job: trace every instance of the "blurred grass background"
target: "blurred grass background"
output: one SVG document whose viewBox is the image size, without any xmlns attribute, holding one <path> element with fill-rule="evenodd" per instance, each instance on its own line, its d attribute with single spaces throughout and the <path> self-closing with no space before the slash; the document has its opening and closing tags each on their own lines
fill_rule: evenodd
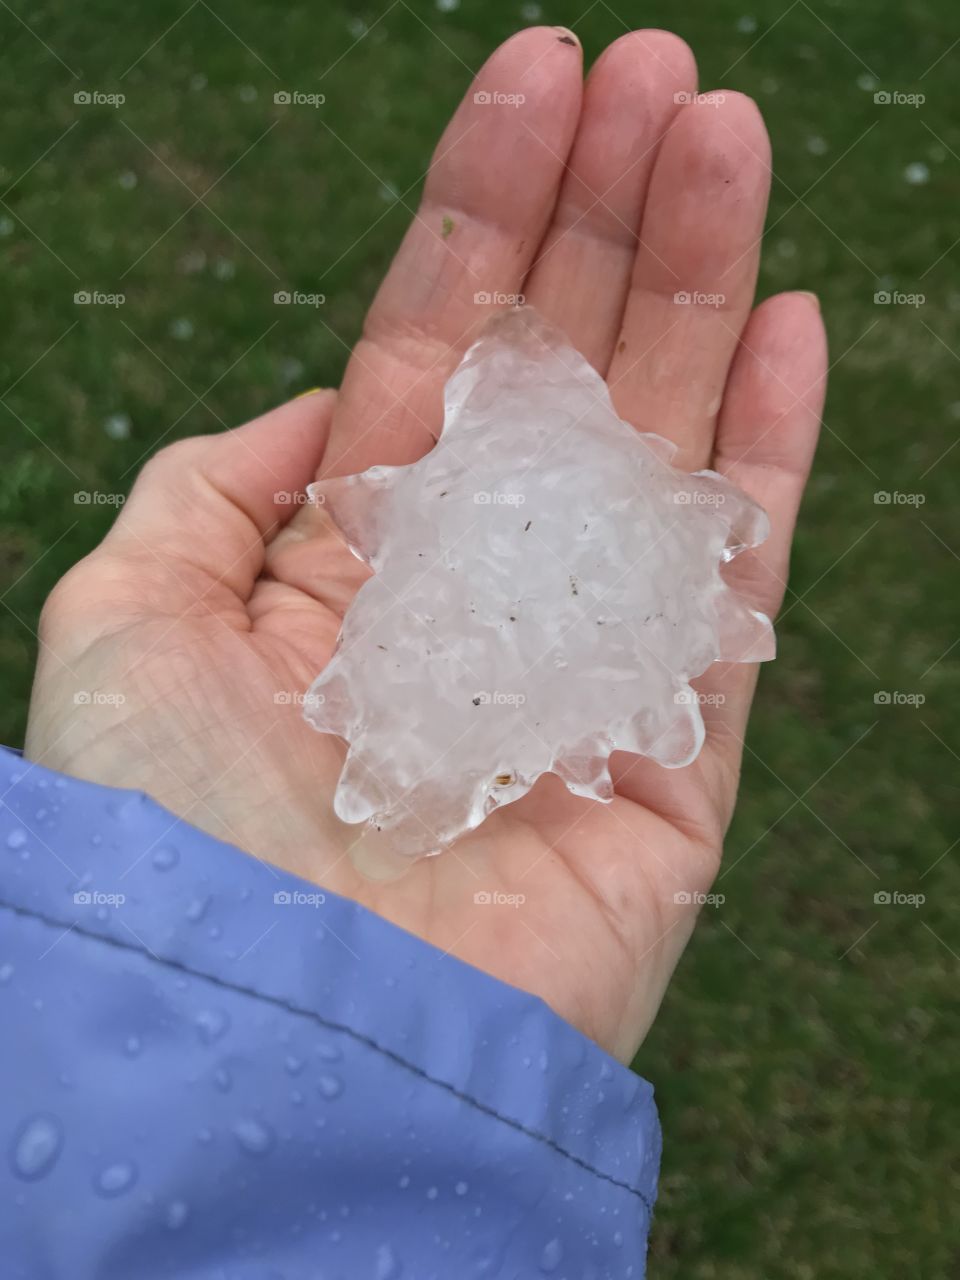
<svg viewBox="0 0 960 1280">
<path fill-rule="evenodd" d="M 406 224 L 440 127 L 490 49 L 520 25 L 542 20 L 574 27 L 590 59 L 630 25 L 670 26 L 694 46 L 704 88 L 729 87 L 755 95 L 767 116 L 776 166 L 760 293 L 803 287 L 821 294 L 835 361 L 825 430 L 800 529 L 777 662 L 764 672 L 717 908 L 708 908 L 636 1067 L 657 1084 L 667 1145 L 650 1269 L 656 1280 L 856 1277 L 939 1280 L 960 1275 L 960 1126 L 957 891 L 957 625 L 960 291 L 959 275 L 960 127 L 955 88 L 960 30 L 954 1 L 700 0 L 692 5 L 449 0 L 370 5 L 127 3 L 13 0 L 0 10 L 0 96 L 3 102 L 0 250 L 7 299 L 0 351 L 0 712 L 4 742 L 21 741 L 40 604 L 57 577 L 104 534 L 112 509 L 74 504 L 76 490 L 123 491 L 158 442 L 238 423 L 301 389 L 337 382 L 368 302 Z M 322 312 L 272 306 L 278 287 L 326 294 Z M 278 87 L 326 94 L 323 112 L 274 106 Z M 75 307 L 74 292 L 93 288 L 127 295 L 124 307 Z M 124 107 L 74 105 L 75 91 L 124 92 Z M 875 305 L 876 290 L 925 294 L 923 306 Z M 925 94 L 922 107 L 876 104 L 880 90 Z M 926 895 L 921 907 L 875 904 L 876 892 Z M 876 504 L 876 491 L 921 494 L 923 505 Z M 924 696 L 922 705 L 875 702 L 880 691 Z"/>
</svg>

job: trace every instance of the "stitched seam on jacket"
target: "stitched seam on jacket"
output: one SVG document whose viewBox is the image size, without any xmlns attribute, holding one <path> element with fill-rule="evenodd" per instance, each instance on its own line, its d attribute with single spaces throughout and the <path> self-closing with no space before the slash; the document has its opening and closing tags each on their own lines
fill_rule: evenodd
<svg viewBox="0 0 960 1280">
<path fill-rule="evenodd" d="M 160 956 L 144 945 L 140 946 L 95 932 L 75 923 L 65 922 L 35 909 L 18 905 L 0 898 L 0 906 L 18 915 L 35 918 L 49 927 L 64 929 L 94 941 L 139 955 L 236 993 L 263 1001 L 297 1016 L 306 1017 L 327 1029 L 347 1035 L 431 1084 L 442 1089 L 463 1102 L 509 1126 L 516 1131 L 543 1144 L 598 1178 L 630 1193 L 643 1203 L 649 1218 L 652 1214 L 652 1204 L 640 1189 L 598 1169 L 565 1148 L 548 1136 L 530 1128 L 430 1073 L 364 1033 L 326 1017 L 316 1011 L 288 1000 L 192 967 L 182 961 Z"/>
</svg>

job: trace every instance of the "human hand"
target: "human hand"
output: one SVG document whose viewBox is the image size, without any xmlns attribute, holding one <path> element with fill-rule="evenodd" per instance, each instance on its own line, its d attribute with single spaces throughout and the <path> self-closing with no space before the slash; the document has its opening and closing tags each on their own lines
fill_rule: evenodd
<svg viewBox="0 0 960 1280">
<path fill-rule="evenodd" d="M 488 311 L 474 295 L 525 295 L 605 374 L 621 417 L 677 441 L 681 467 L 713 466 L 755 497 L 771 515 L 772 533 L 764 546 L 739 558 L 728 575 L 754 606 L 772 615 L 782 599 L 792 530 L 816 439 L 825 378 L 825 342 L 817 305 L 809 295 L 779 295 L 751 311 L 770 175 L 768 141 L 756 106 L 736 93 L 696 101 L 693 56 L 677 37 L 654 31 L 631 33 L 607 48 L 583 87 L 579 47 L 565 31 L 535 27 L 506 42 L 483 68 L 440 142 L 420 209 L 377 296 L 338 395 L 322 391 L 293 401 L 233 432 L 178 442 L 149 461 L 105 542 L 56 585 L 41 619 L 41 650 L 26 739 L 26 756 L 82 778 L 147 791 L 172 812 L 222 838 L 371 908 L 436 945 L 532 993 L 614 1053 L 628 1060 L 647 1030 L 716 872 L 734 799 L 755 668 L 716 664 L 699 682 L 708 738 L 695 764 L 673 771 L 621 754 L 611 760 L 616 795 L 609 806 L 577 799 L 551 776 L 441 856 L 417 862 L 399 881 L 373 882 L 357 873 L 346 852 L 355 831 L 334 818 L 331 801 L 343 758 L 343 745 L 308 728 L 295 701 L 332 654 L 343 613 L 366 573 L 316 508 L 276 500 L 276 494 L 301 494 L 313 477 L 414 461 L 430 448 L 441 421 L 441 387 Z M 523 896 L 523 906 L 476 905 L 481 892 Z M 678 293 L 724 296 L 720 304 L 675 302 Z M 78 708 L 79 691 L 101 691 L 115 697 Z"/>
</svg>

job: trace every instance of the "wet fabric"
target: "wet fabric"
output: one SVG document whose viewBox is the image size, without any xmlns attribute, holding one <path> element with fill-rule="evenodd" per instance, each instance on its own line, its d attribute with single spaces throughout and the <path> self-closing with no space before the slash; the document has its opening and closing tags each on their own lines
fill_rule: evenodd
<svg viewBox="0 0 960 1280">
<path fill-rule="evenodd" d="M 651 1088 L 532 997 L 454 959 L 369 912 L 202 833 L 143 795 L 76 781 L 0 751 L 0 1172 L 0 1255 L 4 1280 L 463 1280 L 473 1277 L 642 1277 L 661 1140 Z"/>
</svg>

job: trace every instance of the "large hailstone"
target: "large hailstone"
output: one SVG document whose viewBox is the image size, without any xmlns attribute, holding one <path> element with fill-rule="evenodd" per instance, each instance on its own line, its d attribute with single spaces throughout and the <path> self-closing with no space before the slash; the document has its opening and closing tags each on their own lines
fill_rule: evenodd
<svg viewBox="0 0 960 1280">
<path fill-rule="evenodd" d="M 446 384 L 443 435 L 428 455 L 410 466 L 380 467 L 311 485 L 311 498 L 325 504 L 355 553 L 375 570 L 346 613 L 337 651 L 305 698 L 305 714 L 316 729 L 344 737 L 350 746 L 333 802 L 339 819 L 375 828 L 393 851 L 412 856 L 438 853 L 500 806 L 518 800 L 549 770 L 578 796 L 610 801 L 609 755 L 616 749 L 644 755 L 671 769 L 691 763 L 705 738 L 700 706 L 689 682 L 718 659 L 745 663 L 775 656 L 770 619 L 750 608 L 724 584 L 719 566 L 768 535 L 764 510 L 715 472 L 683 473 L 670 465 L 675 446 L 618 418 L 603 380 L 563 337 L 528 306 L 497 314 Z"/>
</svg>

